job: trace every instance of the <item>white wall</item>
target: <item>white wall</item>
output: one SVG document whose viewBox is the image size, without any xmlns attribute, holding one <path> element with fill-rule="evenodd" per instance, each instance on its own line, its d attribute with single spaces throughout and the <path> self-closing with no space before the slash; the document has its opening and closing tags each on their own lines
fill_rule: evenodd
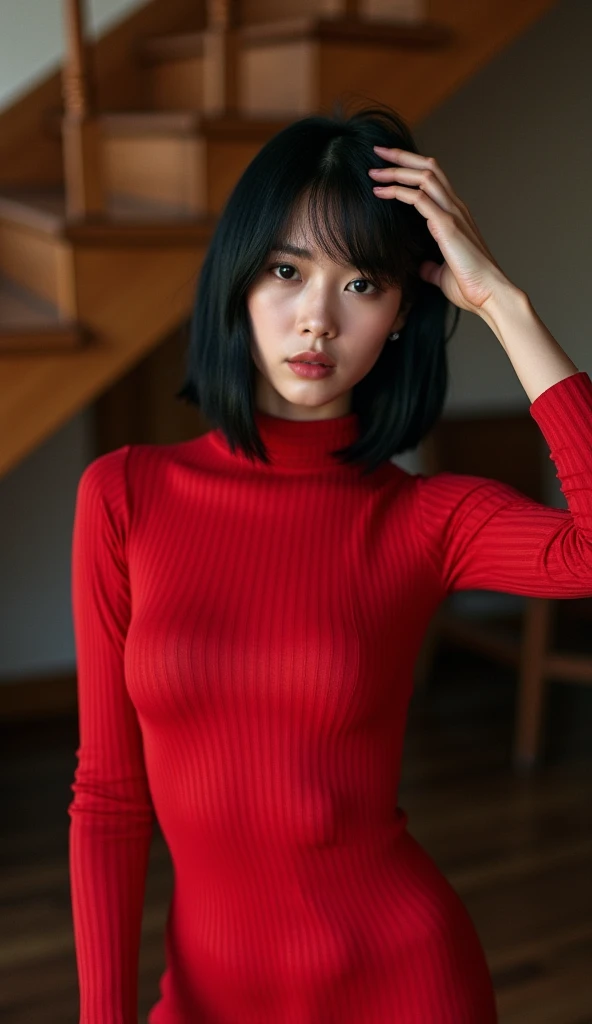
<svg viewBox="0 0 592 1024">
<path fill-rule="evenodd" d="M 55 69 L 62 59 L 64 35 L 62 19 L 63 0 L 0 0 L 0 109 L 12 103 L 16 97 Z M 142 5 L 145 0 L 86 0 L 87 23 L 88 35 L 93 36 L 109 27 L 133 9 Z"/>
<path fill-rule="evenodd" d="M 592 175 L 592 148 L 590 140 L 592 77 L 588 44 L 592 31 L 592 6 L 585 0 L 565 0 L 419 127 L 415 133 L 422 153 L 436 155 L 456 190 L 468 204 L 492 252 L 510 278 L 528 292 L 539 314 L 578 367 L 592 374 L 592 349 L 590 320 L 592 209 L 588 191 Z M 0 681 L 35 672 L 69 670 L 75 665 L 70 604 L 70 546 L 75 490 L 80 473 L 92 457 L 86 416 L 76 418 L 0 482 Z M 478 318 L 463 311 L 458 331 L 449 345 L 451 388 L 446 412 L 480 409 L 527 409 L 529 401 L 497 338 Z M 549 459 L 549 503 L 566 507 Z M 413 457 L 397 459 L 414 472 L 421 468 Z M 1 0 L 1 11 L 16 10 L 17 0 Z M 19 0 L 18 9 L 40 7 L 39 3 Z M 478 600 L 497 597 L 481 593 Z"/>
</svg>

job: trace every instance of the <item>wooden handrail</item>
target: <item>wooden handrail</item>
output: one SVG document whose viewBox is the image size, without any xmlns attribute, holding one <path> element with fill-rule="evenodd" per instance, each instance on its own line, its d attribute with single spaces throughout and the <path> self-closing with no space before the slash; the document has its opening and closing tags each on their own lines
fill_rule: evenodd
<svg viewBox="0 0 592 1024">
<path fill-rule="evenodd" d="M 66 215 L 69 221 L 78 221 L 103 215 L 105 210 L 104 178 L 102 171 L 102 151 L 100 135 L 100 125 L 92 95 L 93 91 L 84 28 L 84 0 L 63 0 L 63 14 L 66 45 L 62 83 L 64 110 L 62 129 L 66 199 Z"/>
</svg>

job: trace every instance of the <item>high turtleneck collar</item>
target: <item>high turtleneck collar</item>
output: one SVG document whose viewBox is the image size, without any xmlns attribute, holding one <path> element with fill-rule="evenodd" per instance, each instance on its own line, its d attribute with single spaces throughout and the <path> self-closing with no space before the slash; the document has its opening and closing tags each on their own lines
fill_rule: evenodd
<svg viewBox="0 0 592 1024">
<path fill-rule="evenodd" d="M 359 417 L 356 412 L 328 419 L 306 420 L 295 420 L 274 416 L 255 409 L 255 422 L 272 461 L 271 465 L 266 465 L 258 459 L 253 463 L 238 448 L 233 455 L 222 431 L 217 429 L 212 432 L 212 439 L 218 448 L 243 465 L 260 468 L 266 473 L 276 469 L 316 470 L 339 469 L 350 472 L 355 466 L 342 464 L 330 453 L 334 450 L 344 448 L 353 443 L 359 435 Z"/>
</svg>

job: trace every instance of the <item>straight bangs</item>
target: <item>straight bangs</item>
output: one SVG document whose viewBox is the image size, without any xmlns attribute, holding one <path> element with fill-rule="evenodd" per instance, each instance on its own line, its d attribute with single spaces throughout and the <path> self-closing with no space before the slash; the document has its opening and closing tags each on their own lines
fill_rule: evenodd
<svg viewBox="0 0 592 1024">
<path fill-rule="evenodd" d="M 409 222 L 411 209 L 391 200 L 381 200 L 372 192 L 373 180 L 369 177 L 367 159 L 361 168 L 352 167 L 351 157 L 341 160 L 338 153 L 347 145 L 348 139 L 342 138 L 334 145 L 331 160 L 313 180 L 306 194 L 305 215 L 314 241 L 329 259 L 340 265 L 352 265 L 377 287 L 399 286 L 405 289 L 412 275 L 417 272 L 417 259 L 420 255 L 417 244 L 415 225 Z"/>
</svg>

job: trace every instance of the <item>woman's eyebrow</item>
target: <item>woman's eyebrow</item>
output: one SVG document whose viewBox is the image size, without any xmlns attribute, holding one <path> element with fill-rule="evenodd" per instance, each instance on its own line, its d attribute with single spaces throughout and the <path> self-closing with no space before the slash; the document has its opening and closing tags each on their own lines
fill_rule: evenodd
<svg viewBox="0 0 592 1024">
<path fill-rule="evenodd" d="M 290 255 L 308 260 L 314 260 L 314 255 L 310 250 L 285 242 L 279 242 L 275 243 L 270 252 L 271 254 L 284 255 Z M 350 263 L 344 263 L 343 267 L 354 267 L 354 264 Z"/>
<path fill-rule="evenodd" d="M 299 247 L 286 242 L 277 242 L 270 251 L 273 253 L 291 255 L 302 258 L 312 260 L 314 255 L 308 249 Z"/>
</svg>

